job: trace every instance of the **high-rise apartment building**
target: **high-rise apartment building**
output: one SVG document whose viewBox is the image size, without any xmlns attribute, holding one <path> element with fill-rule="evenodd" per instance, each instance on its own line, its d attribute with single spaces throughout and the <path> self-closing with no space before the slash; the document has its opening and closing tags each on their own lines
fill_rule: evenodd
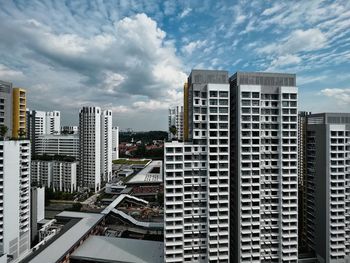
<svg viewBox="0 0 350 263">
<path fill-rule="evenodd" d="M 304 201 L 306 200 L 306 171 L 307 173 L 306 164 L 306 153 L 307 155 L 306 140 L 307 116 L 311 114 L 310 112 L 303 111 L 298 113 L 298 227 L 299 251 L 306 251 L 307 246 L 306 217 L 306 213 Z"/>
<path fill-rule="evenodd" d="M 345 263 L 350 261 L 350 164 L 349 160 L 350 154 L 350 114 L 346 113 L 323 113 L 319 114 L 312 114 L 307 116 L 306 139 L 306 160 L 305 201 L 304 199 L 306 230 L 306 243 L 312 251 L 314 251 L 319 262 L 328 263 Z"/>
<path fill-rule="evenodd" d="M 25 136 L 26 132 L 26 90 L 19 88 L 13 88 L 12 83 L 8 82 L 0 81 L 0 125 L 6 126 L 8 130 L 5 137 L 11 137 L 16 138 Z"/>
<path fill-rule="evenodd" d="M 230 176 L 229 161 L 229 94 L 228 73 L 224 71 L 200 70 L 193 70 L 188 79 L 188 92 L 185 96 L 189 104 L 184 106 L 188 110 L 185 119 L 189 122 L 183 125 L 189 128 L 189 140 L 185 142 L 173 141 L 165 144 L 165 205 L 164 262 L 230 262 L 229 253 L 230 246 L 229 239 L 229 180 Z"/>
<path fill-rule="evenodd" d="M 38 137 L 42 135 L 46 135 L 53 134 L 57 135 L 60 134 L 60 112 L 58 111 L 47 112 L 34 110 L 30 111 L 28 110 L 26 114 L 27 118 L 27 130 L 28 136 L 26 136 L 30 139 L 32 146 L 32 155 L 36 155 L 37 141 Z"/>
<path fill-rule="evenodd" d="M 87 188 L 91 189 L 96 192 L 100 190 L 101 186 L 101 116 L 102 112 L 100 107 L 83 107 L 80 111 L 79 117 L 79 121 L 80 153 L 80 166 L 79 185 Z"/>
<path fill-rule="evenodd" d="M 46 130 L 45 134 L 60 134 L 61 128 L 60 115 L 60 111 L 54 111 L 50 112 L 46 112 Z"/>
<path fill-rule="evenodd" d="M 13 95 L 12 124 L 12 136 L 13 138 L 17 138 L 26 136 L 26 92 L 24 89 L 20 88 L 14 88 L 13 91 Z"/>
<path fill-rule="evenodd" d="M 231 262 L 298 262 L 298 160 L 297 155 L 298 137 L 298 91 L 296 87 L 296 76 L 291 74 L 255 73 L 239 72 L 230 77 L 231 97 L 230 121 L 231 125 L 231 203 Z"/>
<path fill-rule="evenodd" d="M 12 83 L 7 82 L 3 81 L 0 81 L 0 125 L 5 125 L 8 129 L 7 134 L 6 132 L 6 137 L 12 135 L 12 106 L 13 102 L 12 91 Z"/>
<path fill-rule="evenodd" d="M 29 252 L 30 246 L 30 159 L 30 142 L 27 140 L 13 140 L 9 141 L 0 141 L 0 193 L 1 197 L 0 208 L 0 250 L 1 254 L 7 254 L 7 257 L 14 260 L 10 262 L 17 262 L 25 255 Z"/>
<path fill-rule="evenodd" d="M 112 111 L 110 110 L 103 110 L 101 116 L 101 179 L 105 182 L 107 182 L 111 180 L 112 176 Z"/>
<path fill-rule="evenodd" d="M 31 160 L 31 180 L 37 184 L 37 185 L 41 185 L 46 187 L 51 188 L 56 191 L 71 192 L 75 192 L 77 189 L 78 162 L 74 161 L 65 161 L 53 160 L 49 161 L 39 160 Z"/>
<path fill-rule="evenodd" d="M 112 160 L 116 160 L 119 159 L 119 127 L 113 127 L 112 130 Z"/>
<path fill-rule="evenodd" d="M 95 191 L 99 191 L 101 187 L 101 184 L 111 179 L 112 173 L 112 112 L 109 110 L 102 111 L 100 107 L 83 107 L 80 112 L 79 118 L 80 122 L 79 128 L 80 146 L 80 169 L 79 182 L 80 186 L 88 188 Z"/>
<path fill-rule="evenodd" d="M 178 140 L 183 141 L 184 137 L 184 129 L 183 125 L 184 121 L 184 115 L 183 106 L 175 106 L 177 107 L 169 108 L 168 120 L 169 132 L 168 139 L 171 140 L 175 138 Z M 174 132 L 171 128 L 175 128 Z"/>
</svg>

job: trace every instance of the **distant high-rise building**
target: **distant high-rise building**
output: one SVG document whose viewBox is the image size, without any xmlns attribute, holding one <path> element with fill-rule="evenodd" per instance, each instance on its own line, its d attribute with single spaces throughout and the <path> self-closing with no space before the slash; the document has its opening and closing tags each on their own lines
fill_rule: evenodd
<svg viewBox="0 0 350 263">
<path fill-rule="evenodd" d="M 168 139 L 171 140 L 175 138 L 178 140 L 183 141 L 184 135 L 183 137 L 184 127 L 183 128 L 184 115 L 183 106 L 177 106 L 169 109 L 168 121 L 169 131 Z"/>
<path fill-rule="evenodd" d="M 230 246 L 229 237 L 229 182 L 230 176 L 229 159 L 229 98 L 228 72 L 211 70 L 192 70 L 188 80 L 187 106 L 185 104 L 186 114 L 184 126 L 188 128 L 188 142 L 174 142 L 165 143 L 165 213 L 164 246 L 165 262 L 230 262 L 229 253 Z"/>
<path fill-rule="evenodd" d="M 78 134 L 79 130 L 79 127 L 77 126 L 62 126 L 61 129 L 61 133 L 64 134 Z"/>
<path fill-rule="evenodd" d="M 112 147 L 113 149 L 112 142 L 112 111 L 110 110 L 103 110 L 101 116 L 101 179 L 105 182 L 110 181 L 112 177 Z"/>
<path fill-rule="evenodd" d="M 27 110 L 26 117 L 27 115 L 27 130 L 28 136 L 26 136 L 30 139 L 32 146 L 32 155 L 36 155 L 37 141 L 38 137 L 42 135 L 46 135 L 53 134 L 57 135 L 60 134 L 60 112 L 58 111 L 47 112 L 41 111 L 32 110 L 32 111 Z"/>
<path fill-rule="evenodd" d="M 84 107 L 80 110 L 79 119 L 80 155 L 80 169 L 79 182 L 80 186 L 88 188 L 96 192 L 100 190 L 101 186 L 101 116 L 102 112 L 100 107 Z"/>
<path fill-rule="evenodd" d="M 92 190 L 99 191 L 101 187 L 101 184 L 111 179 L 112 173 L 112 112 L 109 110 L 102 111 L 100 107 L 83 107 L 80 112 L 79 118 L 80 122 L 79 128 L 80 146 L 80 167 L 79 184 Z"/>
<path fill-rule="evenodd" d="M 77 189 L 78 162 L 74 161 L 67 161 L 53 160 L 49 161 L 37 160 L 31 160 L 31 180 L 37 184 L 37 185 L 41 185 L 46 187 L 51 188 L 55 191 L 71 192 L 75 192 Z"/>
<path fill-rule="evenodd" d="M 350 152 L 350 113 L 321 113 L 319 114 L 312 114 L 307 116 L 306 137 L 306 180 L 304 205 L 305 209 L 306 229 L 305 228 L 308 248 L 314 251 L 319 262 L 327 263 L 350 262 L 350 164 L 349 160 Z"/>
<path fill-rule="evenodd" d="M 113 127 L 112 130 L 112 160 L 116 160 L 119 159 L 119 127 Z"/>
<path fill-rule="evenodd" d="M 298 159 L 297 155 L 298 141 L 298 90 L 296 86 L 296 79 L 295 74 L 253 73 L 239 72 L 230 77 L 231 95 L 230 121 L 231 125 L 231 178 L 231 198 L 230 202 L 231 210 L 231 262 L 298 262 Z"/>
<path fill-rule="evenodd" d="M 45 134 L 60 134 L 61 128 L 60 116 L 60 112 L 58 111 L 53 111 L 51 112 L 46 112 L 46 130 Z"/>
<path fill-rule="evenodd" d="M 0 250 L 2 254 L 6 254 L 8 258 L 12 258 L 16 263 L 22 257 L 28 253 L 30 248 L 30 163 L 31 159 L 30 154 L 30 142 L 27 140 L 16 140 L 6 141 L 0 141 L 0 191 L 1 198 L 0 207 Z"/>
<path fill-rule="evenodd" d="M 7 82 L 3 81 L 0 81 L 0 125 L 5 125 L 8 129 L 7 134 L 6 132 L 6 137 L 12 135 L 12 125 L 13 127 L 12 120 L 13 120 L 12 113 L 13 104 L 12 89 L 12 83 Z"/>
</svg>

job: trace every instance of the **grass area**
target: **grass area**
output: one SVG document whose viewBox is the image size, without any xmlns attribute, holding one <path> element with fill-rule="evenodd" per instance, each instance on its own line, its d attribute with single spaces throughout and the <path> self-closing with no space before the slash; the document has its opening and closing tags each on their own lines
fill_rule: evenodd
<svg viewBox="0 0 350 263">
<path fill-rule="evenodd" d="M 134 164 L 136 165 L 140 164 L 145 165 L 151 160 L 147 159 L 143 160 L 139 159 L 119 159 L 117 160 L 113 160 L 113 164 L 121 164 L 130 165 Z"/>
</svg>

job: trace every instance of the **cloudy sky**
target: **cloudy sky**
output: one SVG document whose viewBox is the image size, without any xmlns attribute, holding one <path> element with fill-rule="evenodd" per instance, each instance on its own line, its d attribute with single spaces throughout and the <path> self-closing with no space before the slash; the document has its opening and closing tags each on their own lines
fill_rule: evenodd
<svg viewBox="0 0 350 263">
<path fill-rule="evenodd" d="M 302 1 L 265 1 L 257 0 L 231 1 L 176 0 L 163 1 L 148 0 L 140 1 L 126 0 L 96 1 L 0 0 L 0 79 L 12 82 L 27 89 L 29 108 L 40 110 L 61 110 L 64 124 L 77 124 L 79 107 L 93 105 L 113 109 L 115 125 L 136 130 L 167 129 L 167 107 L 182 102 L 182 87 L 188 73 L 194 68 L 226 69 L 232 74 L 236 71 L 264 71 L 296 73 L 300 94 L 300 109 L 317 112 L 324 111 L 350 111 L 350 0 L 333 1 L 312 0 Z"/>
</svg>

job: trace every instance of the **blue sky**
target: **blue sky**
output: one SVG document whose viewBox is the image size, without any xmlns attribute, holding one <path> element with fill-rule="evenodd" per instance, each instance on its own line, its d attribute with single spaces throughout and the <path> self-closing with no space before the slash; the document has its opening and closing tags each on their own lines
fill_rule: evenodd
<svg viewBox="0 0 350 263">
<path fill-rule="evenodd" d="M 297 1 L 156 1 L 152 0 L 138 1 L 125 0 L 121 1 L 8 1 L 2 0 L 0 11 L 0 79 L 9 81 L 28 90 L 28 108 L 40 110 L 62 110 L 63 124 L 77 124 L 79 107 L 87 105 L 94 105 L 113 109 L 115 124 L 123 128 L 133 128 L 137 130 L 167 129 L 167 108 L 182 102 L 182 85 L 192 68 L 226 69 L 232 74 L 237 71 L 266 71 L 296 73 L 298 86 L 300 90 L 300 109 L 316 112 L 327 111 L 350 111 L 350 1 L 323 1 L 319 0 Z"/>
</svg>

